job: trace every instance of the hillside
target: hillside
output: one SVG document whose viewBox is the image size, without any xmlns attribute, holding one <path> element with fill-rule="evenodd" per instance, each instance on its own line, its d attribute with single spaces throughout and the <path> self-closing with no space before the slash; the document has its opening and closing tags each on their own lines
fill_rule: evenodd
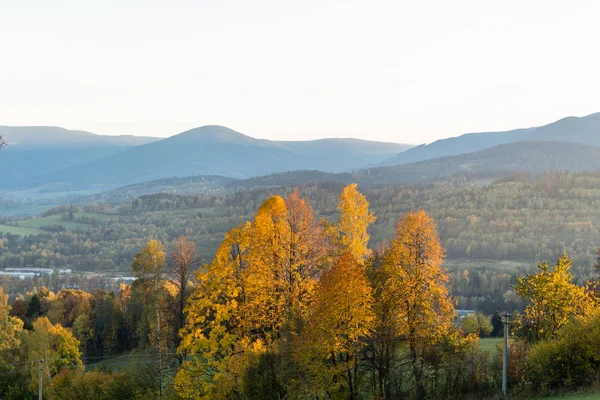
<svg viewBox="0 0 600 400">
<path fill-rule="evenodd" d="M 119 153 L 39 177 L 31 184 L 40 185 L 49 182 L 64 182 L 74 188 L 104 187 L 109 188 L 163 178 L 202 175 L 218 175 L 236 178 L 245 178 L 292 170 L 315 169 L 330 172 L 339 172 L 367 166 L 379 162 L 400 151 L 404 150 L 409 146 L 400 144 L 360 141 L 353 139 L 329 139 L 304 142 L 281 142 L 255 139 L 222 126 L 205 126 L 184 132 L 166 139 L 132 148 Z"/>
<path fill-rule="evenodd" d="M 206 194 L 221 193 L 235 183 L 236 179 L 220 176 L 210 176 L 200 175 L 202 176 L 167 178 L 154 180 L 137 184 L 130 185 L 80 199 L 78 203 L 109 203 L 120 204 L 131 201 L 141 196 L 156 193 L 190 194 L 194 193 L 199 194 Z"/>
<path fill-rule="evenodd" d="M 443 244 L 450 260 L 487 260 L 525 262 L 533 264 L 537 259 L 550 260 L 565 251 L 576 259 L 578 278 L 589 277 L 595 259 L 594 250 L 600 243 L 600 219 L 597 208 L 600 203 L 600 173 L 547 173 L 532 179 L 517 175 L 485 185 L 476 185 L 466 182 L 436 184 L 390 185 L 383 187 L 361 187 L 378 218 L 371 229 L 373 247 L 389 238 L 399 217 L 408 210 L 425 209 L 435 217 Z M 150 236 L 169 243 L 184 232 L 197 242 L 204 260 L 211 260 L 226 231 L 251 217 L 266 198 L 273 194 L 287 196 L 295 187 L 287 186 L 262 190 L 242 190 L 226 195 L 191 195 L 159 194 L 143 196 L 116 209 L 108 209 L 96 206 L 86 206 L 87 212 L 75 212 L 72 218 L 65 214 L 47 212 L 44 217 L 19 221 L 0 221 L 0 238 L 5 237 L 1 266 L 44 265 L 92 271 L 111 271 L 128 273 L 132 258 Z M 337 215 L 338 196 L 344 184 L 325 183 L 300 185 L 301 190 L 321 218 L 334 219 Z M 46 234 L 35 237 L 7 237 L 8 233 L 22 235 L 38 233 L 29 230 L 41 229 Z"/>
<path fill-rule="evenodd" d="M 582 117 L 568 117 L 544 126 L 500 132 L 469 133 L 453 138 L 441 139 L 429 144 L 421 144 L 386 161 L 381 165 L 398 165 L 477 151 L 503 144 L 525 141 L 556 141 L 576 143 L 594 146 L 600 146 L 600 112 Z"/>
</svg>

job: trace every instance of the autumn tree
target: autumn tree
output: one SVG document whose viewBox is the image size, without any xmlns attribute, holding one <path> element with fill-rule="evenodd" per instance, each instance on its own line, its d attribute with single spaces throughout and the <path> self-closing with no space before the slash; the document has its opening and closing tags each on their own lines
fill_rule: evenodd
<svg viewBox="0 0 600 400">
<path fill-rule="evenodd" d="M 160 397 L 162 397 L 162 375 L 164 370 L 163 355 L 166 346 L 165 339 L 165 332 L 168 328 L 164 316 L 165 312 L 163 290 L 161 279 L 166 263 L 166 254 L 160 241 L 156 240 L 150 240 L 142 250 L 134 258 L 132 266 L 132 270 L 135 275 L 147 288 L 151 293 L 150 300 L 150 304 L 153 309 L 154 318 L 149 321 L 153 328 L 150 334 L 151 341 L 156 349 L 158 356 L 158 366 L 161 384 L 160 389 Z"/>
<path fill-rule="evenodd" d="M 322 228 L 315 223 L 312 206 L 302 197 L 300 191 L 296 188 L 285 201 L 287 213 L 286 217 L 287 237 L 282 237 L 282 245 L 285 255 L 285 259 L 282 265 L 283 269 L 280 274 L 282 278 L 280 285 L 284 295 L 284 308 L 289 322 L 300 319 L 307 315 L 312 299 L 317 279 L 317 275 L 324 267 L 326 254 Z"/>
<path fill-rule="evenodd" d="M 0 357 L 5 361 L 9 358 L 5 352 L 18 348 L 20 344 L 20 333 L 23 328 L 23 323 L 19 318 L 11 316 L 10 313 L 11 308 L 8 302 L 8 295 L 5 295 L 1 286 L 0 287 Z"/>
<path fill-rule="evenodd" d="M 337 224 L 337 228 L 339 232 L 339 236 L 336 241 L 343 251 L 349 250 L 359 262 L 363 262 L 367 257 L 371 255 L 371 250 L 367 247 L 370 237 L 367 230 L 370 224 L 377 219 L 369 209 L 369 203 L 364 195 L 359 192 L 356 184 L 350 184 L 344 188 L 340 196 L 338 207 L 340 214 L 339 220 Z"/>
<path fill-rule="evenodd" d="M 386 249 L 383 245 L 376 249 L 367 266 L 367 275 L 371 284 L 374 300 L 373 310 L 375 315 L 374 330 L 363 357 L 370 365 L 374 379 L 374 388 L 377 398 L 392 399 L 401 395 L 393 390 L 402 385 L 397 381 L 403 375 L 395 373 L 399 361 L 398 356 L 402 343 L 398 335 L 398 330 L 396 324 L 398 302 L 398 294 L 391 291 L 389 287 L 390 281 L 388 274 L 389 270 L 383 268 L 383 261 Z"/>
<path fill-rule="evenodd" d="M 384 293 L 380 294 L 393 312 L 393 319 L 385 323 L 392 324 L 397 335 L 405 339 L 408 346 L 410 360 L 418 398 L 422 398 L 425 394 L 423 379 L 423 351 L 430 345 L 439 341 L 448 330 L 454 315 L 454 309 L 448 293 L 447 283 L 448 277 L 442 267 L 444 252 L 437 235 L 435 221 L 424 211 L 408 212 L 398 223 L 395 237 L 384 254 L 382 267 L 385 278 L 382 282 Z"/>
<path fill-rule="evenodd" d="M 244 391 L 251 392 L 260 384 L 256 379 L 245 378 L 244 373 L 255 374 L 269 380 L 265 385 L 274 387 L 280 395 L 284 395 L 281 363 L 283 354 L 290 354 L 291 336 L 298 332 L 302 321 L 310 309 L 318 276 L 325 262 L 325 253 L 320 226 L 315 223 L 312 208 L 295 190 L 287 199 L 277 196 L 270 197 L 259 208 L 253 221 L 231 231 L 226 236 L 213 262 L 197 275 L 198 287 L 190 298 L 187 308 L 187 319 L 192 318 L 182 331 L 183 337 L 179 352 L 189 352 L 207 359 L 206 352 L 217 352 L 222 355 L 216 361 L 218 367 L 208 360 L 199 365 L 196 361 L 186 360 L 178 376 L 179 392 L 186 395 L 219 397 L 212 389 L 228 390 L 232 393 Z M 194 375 L 193 370 L 205 377 L 194 385 L 188 384 Z M 277 372 L 271 375 L 258 372 L 262 367 Z"/>
<path fill-rule="evenodd" d="M 313 309 L 307 323 L 305 334 L 300 338 L 297 353 L 301 361 L 306 364 L 311 374 L 312 395 L 326 394 L 330 397 L 339 398 L 358 399 L 359 380 L 358 376 L 359 354 L 364 347 L 373 327 L 374 315 L 372 310 L 373 300 L 369 283 L 366 277 L 364 265 L 357 260 L 351 252 L 342 254 L 335 262 L 331 269 L 325 272 L 320 280 L 316 291 Z"/>
<path fill-rule="evenodd" d="M 593 306 L 597 301 L 593 291 L 576 285 L 572 282 L 571 265 L 572 261 L 565 254 L 557 259 L 557 264 L 552 267 L 546 263 L 538 263 L 537 267 L 539 271 L 535 274 L 529 274 L 523 278 L 517 278 L 514 287 L 515 291 L 528 303 L 523 316 L 517 321 L 517 326 L 523 328 L 527 337 L 531 340 L 543 340 L 554 336 L 559 329 L 575 316 L 588 314 Z"/>
<path fill-rule="evenodd" d="M 175 241 L 174 248 L 170 255 L 170 267 L 169 274 L 172 280 L 177 287 L 178 291 L 178 299 L 179 303 L 178 316 L 178 330 L 184 326 L 184 311 L 185 301 L 187 297 L 187 287 L 188 283 L 192 277 L 192 273 L 200 264 L 201 260 L 196 248 L 196 243 L 190 240 L 186 236 L 181 236 Z"/>
<path fill-rule="evenodd" d="M 22 349 L 24 358 L 31 360 L 35 360 L 44 359 L 43 368 L 43 376 L 46 384 L 62 369 L 78 370 L 82 368 L 81 353 L 79 349 L 79 341 L 72 335 L 70 331 L 59 324 L 53 324 L 45 317 L 40 317 L 33 324 L 33 331 L 22 331 Z M 38 368 L 31 368 L 30 383 L 32 388 L 37 387 L 38 379 Z"/>
<path fill-rule="evenodd" d="M 237 227 L 227 233 L 212 262 L 196 272 L 196 286 L 187 303 L 185 311 L 187 316 L 185 326 L 181 332 L 182 340 L 178 351 L 186 356 L 176 375 L 175 386 L 180 396 L 187 399 L 214 399 L 236 397 L 241 397 L 244 366 L 244 352 L 250 345 L 249 332 L 245 330 L 242 320 L 241 308 L 245 302 L 245 295 L 242 275 L 246 266 L 246 254 L 248 245 L 244 227 Z"/>
</svg>

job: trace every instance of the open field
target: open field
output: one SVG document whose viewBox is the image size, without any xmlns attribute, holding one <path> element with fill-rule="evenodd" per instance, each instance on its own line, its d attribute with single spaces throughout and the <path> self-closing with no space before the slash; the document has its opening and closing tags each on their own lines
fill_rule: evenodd
<svg viewBox="0 0 600 400">
<path fill-rule="evenodd" d="M 6 225 L 0 224 L 0 232 L 7 234 L 11 234 L 24 236 L 31 235 L 36 235 L 46 232 L 36 228 L 17 226 Z"/>
<path fill-rule="evenodd" d="M 479 341 L 481 349 L 492 352 L 493 351 L 499 346 L 502 347 L 503 343 L 503 338 L 501 337 L 495 337 L 493 338 L 484 338 Z"/>
<path fill-rule="evenodd" d="M 563 395 L 548 397 L 541 397 L 538 399 L 542 399 L 565 400 L 600 400 L 600 393 L 583 393 L 579 394 L 571 394 Z"/>
<path fill-rule="evenodd" d="M 114 357 L 110 357 L 98 361 L 86 363 L 85 367 L 86 371 L 101 370 L 121 371 L 121 370 L 138 365 L 152 363 L 156 362 L 157 358 L 156 354 L 147 354 L 135 352 Z"/>
<path fill-rule="evenodd" d="M 53 226 L 57 226 L 59 225 L 70 231 L 81 231 L 87 229 L 89 225 L 66 220 L 62 220 L 61 215 L 53 215 L 53 216 L 38 218 L 31 219 L 18 222 L 19 226 L 42 229 Z"/>
<path fill-rule="evenodd" d="M 63 220 L 62 215 L 53 215 L 46 217 L 41 217 L 20 221 L 15 226 L 9 225 L 0 225 L 0 232 L 22 235 L 35 235 L 49 231 L 51 227 L 61 226 L 70 231 L 77 232 L 83 232 L 93 225 L 72 220 Z M 101 224 L 112 218 L 117 218 L 116 216 L 104 214 L 83 212 L 77 212 L 73 214 L 74 219 L 81 218 L 94 218 Z"/>
</svg>

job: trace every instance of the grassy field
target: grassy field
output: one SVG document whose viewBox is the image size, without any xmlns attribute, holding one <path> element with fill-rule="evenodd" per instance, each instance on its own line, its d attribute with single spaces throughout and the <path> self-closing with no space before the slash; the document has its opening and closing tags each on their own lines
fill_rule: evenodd
<svg viewBox="0 0 600 400">
<path fill-rule="evenodd" d="M 18 225 L 25 227 L 43 229 L 47 227 L 60 225 L 66 229 L 72 231 L 81 231 L 87 229 L 89 225 L 79 223 L 71 221 L 62 220 L 61 215 L 53 215 L 53 216 L 37 218 L 32 219 L 18 222 Z"/>
<path fill-rule="evenodd" d="M 0 232 L 7 234 L 7 233 L 11 234 L 24 236 L 31 235 L 36 235 L 46 232 L 36 228 L 17 226 L 6 225 L 0 224 Z"/>
<path fill-rule="evenodd" d="M 480 342 L 480 346 L 483 350 L 490 351 L 494 351 L 498 346 L 502 347 L 503 345 L 503 338 L 501 337 L 498 338 L 496 337 L 492 338 L 486 338 L 480 339 L 479 344 Z"/>
<path fill-rule="evenodd" d="M 600 400 L 600 393 L 583 393 L 579 394 L 573 394 L 561 395 L 549 397 L 541 397 L 538 399 L 542 399 L 565 400 Z"/>
<path fill-rule="evenodd" d="M 62 226 L 67 230 L 77 232 L 84 231 L 92 225 L 73 221 L 63 220 L 61 215 L 53 215 L 46 217 L 40 217 L 27 220 L 19 221 L 16 226 L 0 225 L 0 232 L 3 232 L 22 235 L 39 234 L 44 232 L 44 230 L 53 226 Z M 101 224 L 112 218 L 117 218 L 116 216 L 103 214 L 82 212 L 74 213 L 74 218 L 89 217 L 96 218 Z"/>
<path fill-rule="evenodd" d="M 26 204 L 24 205 L 20 205 L 16 207 L 0 208 L 0 217 L 16 215 L 23 216 L 36 216 L 55 206 L 55 205 L 48 204 L 50 205 Z"/>
<path fill-rule="evenodd" d="M 127 354 L 105 359 L 95 362 L 86 363 L 85 367 L 86 371 L 101 370 L 121 371 L 126 368 L 144 364 L 156 362 L 157 356 L 153 354 L 148 354 L 138 353 L 136 354 Z"/>
</svg>

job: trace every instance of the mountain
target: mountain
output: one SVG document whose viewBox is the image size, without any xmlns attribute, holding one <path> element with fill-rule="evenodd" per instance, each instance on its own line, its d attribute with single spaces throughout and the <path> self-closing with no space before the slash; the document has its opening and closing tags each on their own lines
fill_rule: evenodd
<svg viewBox="0 0 600 400">
<path fill-rule="evenodd" d="M 129 135 L 119 136 L 105 136 L 83 131 L 74 131 L 56 127 L 18 127 L 0 126 L 0 134 L 9 145 L 2 150 L 0 158 L 0 171 L 2 171 L 2 178 L 0 182 L 0 189 L 6 189 L 27 186 L 30 181 L 41 175 L 47 175 L 69 167 L 99 159 L 118 153 L 134 146 L 145 144 L 157 140 L 157 138 L 139 137 Z"/>
<path fill-rule="evenodd" d="M 594 170 L 600 170 L 600 148 L 572 143 L 547 141 L 545 142 L 519 142 L 505 144 L 481 151 L 396 166 L 370 168 L 347 173 L 335 173 L 310 170 L 289 171 L 244 179 L 236 179 L 219 176 L 201 176 L 161 179 L 127 186 L 80 199 L 81 203 L 101 202 L 122 204 L 131 201 L 140 196 L 158 193 L 183 194 L 212 194 L 221 195 L 250 190 L 257 190 L 288 186 L 298 187 L 315 184 L 331 183 L 340 184 L 357 183 L 362 187 L 369 187 L 430 182 L 437 183 L 450 179 L 460 182 L 489 181 L 512 175 L 516 172 L 525 172 L 537 174 L 551 170 L 576 172 Z"/>
<path fill-rule="evenodd" d="M 316 169 L 328 172 L 338 172 L 355 169 L 379 163 L 410 146 L 401 144 L 373 142 L 353 139 L 327 139 L 302 142 L 273 141 L 256 139 L 222 126 L 204 126 L 158 141 L 138 146 L 88 162 L 76 165 L 38 177 L 29 184 L 34 186 L 52 182 L 62 182 L 69 185 L 74 189 L 105 187 L 109 188 L 163 178 L 202 175 L 218 175 L 236 178 L 246 178 L 280 172 L 307 169 Z"/>
<path fill-rule="evenodd" d="M 69 130 L 64 128 L 49 126 L 0 126 L 0 134 L 9 145 L 6 149 L 17 150 L 25 148 L 72 148 L 126 146 L 127 147 L 140 145 L 150 143 L 161 138 L 136 136 L 130 135 L 111 136 L 107 135 L 98 135 L 90 132 L 75 130 Z"/>
<path fill-rule="evenodd" d="M 386 166 L 357 170 L 351 173 L 325 173 L 317 171 L 297 171 L 274 174 L 231 182 L 228 187 L 233 188 L 253 189 L 292 185 L 304 185 L 310 183 L 335 182 L 344 184 L 354 182 L 363 187 L 370 187 L 382 185 L 418 183 L 443 179 L 458 176 L 489 178 L 498 178 L 518 172 L 542 173 L 549 170 L 579 172 L 577 171 L 600 170 L 600 148 L 565 142 L 543 141 L 507 143 L 475 152 L 396 166 Z"/>
<path fill-rule="evenodd" d="M 416 163 L 374 168 L 358 171 L 354 175 L 355 180 L 370 185 L 378 185 L 394 183 L 412 183 L 448 177 L 455 175 L 488 175 L 492 173 L 496 176 L 522 171 L 526 172 L 539 173 L 550 170 L 575 172 L 579 171 L 600 170 L 600 148 L 567 142 L 548 141 L 540 142 L 532 141 L 530 142 L 517 142 L 499 145 L 485 150 L 454 156 L 433 159 Z"/>
<path fill-rule="evenodd" d="M 525 141 L 555 141 L 577 143 L 585 145 L 600 146 L 600 112 L 583 117 L 568 117 L 544 126 L 500 132 L 472 133 L 453 138 L 442 139 L 429 144 L 423 144 L 412 148 L 386 161 L 381 165 L 399 165 L 437 158 L 473 152 L 503 144 Z"/>
</svg>

